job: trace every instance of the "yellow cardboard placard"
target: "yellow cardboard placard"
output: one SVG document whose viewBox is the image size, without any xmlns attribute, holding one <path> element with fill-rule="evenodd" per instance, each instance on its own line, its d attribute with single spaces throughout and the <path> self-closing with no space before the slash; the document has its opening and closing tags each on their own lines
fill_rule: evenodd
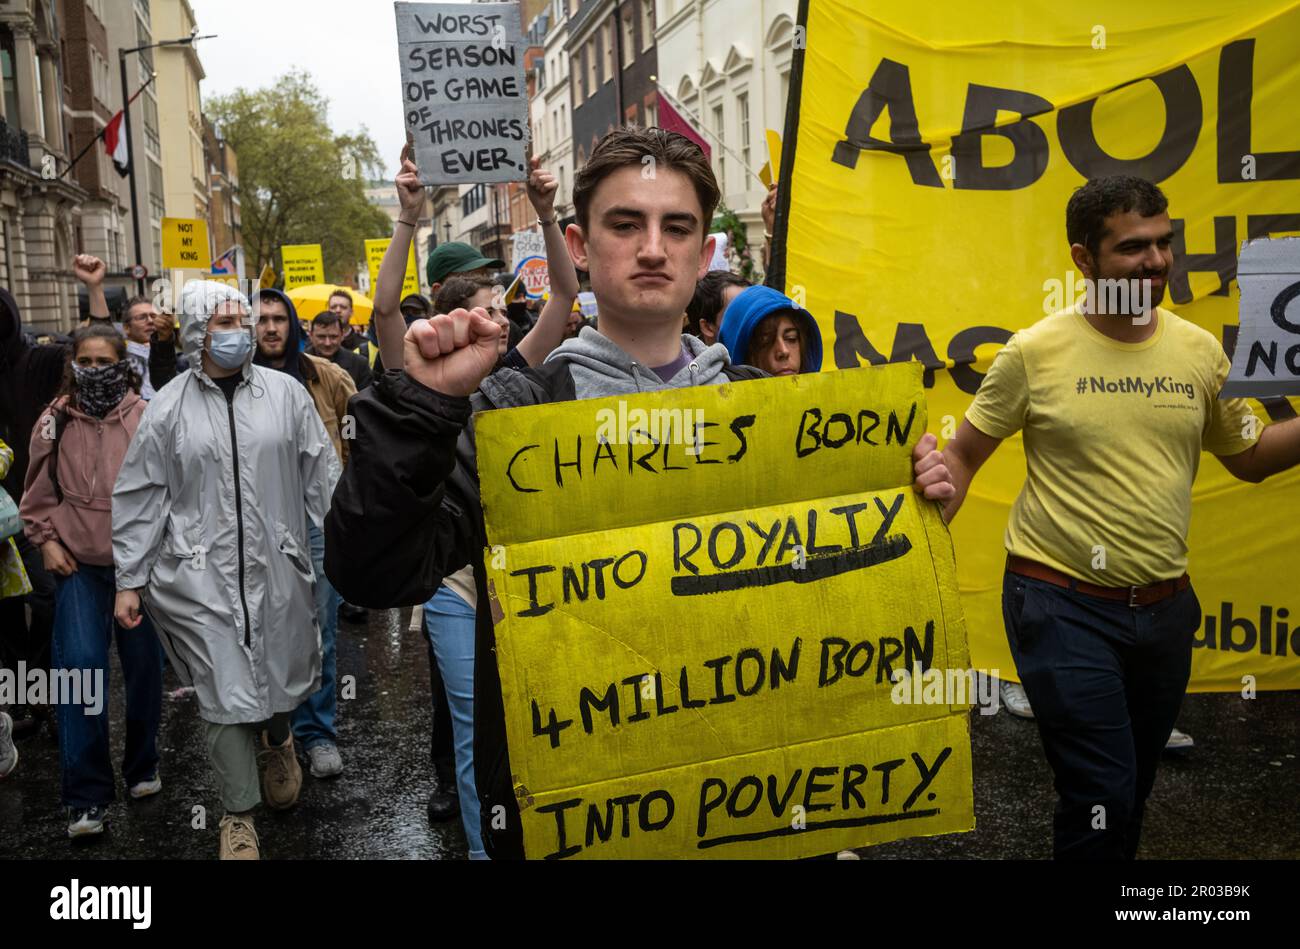
<svg viewBox="0 0 1300 949">
<path fill-rule="evenodd" d="M 1083 28 L 1063 17 L 1051 0 L 1025 0 L 992 31 L 986 5 L 944 4 L 942 15 L 908 0 L 809 0 L 798 116 L 788 219 L 786 289 L 799 292 L 820 326 L 829 368 L 841 369 L 888 360 L 916 360 L 927 366 L 927 400 L 941 445 L 953 435 L 998 350 L 1013 333 L 1076 301 L 1085 285 L 1071 261 L 1064 214 L 1071 193 L 1089 178 L 1122 172 L 1156 181 L 1169 200 L 1174 263 L 1163 305 L 1231 346 L 1238 326 L 1237 257 L 1242 240 L 1298 229 L 1300 202 L 1294 100 L 1300 81 L 1300 2 L 1291 0 L 1186 0 L 1154 10 L 1120 0 L 1097 0 Z M 1300 522 L 1276 514 L 1293 504 L 1300 477 L 1294 469 L 1258 485 L 1241 483 L 1205 456 L 1193 489 L 1188 568 L 1201 605 L 1201 625 L 1193 640 L 1193 690 L 1296 689 L 1300 683 L 1300 597 L 1290 573 Z M 1015 678 L 1000 610 L 1006 524 L 1026 471 L 1022 437 L 1008 438 L 981 470 L 953 528 L 974 664 Z M 1251 405 L 1261 422 L 1289 417 L 1300 402 Z"/>
<path fill-rule="evenodd" d="M 911 490 L 911 449 L 926 423 L 919 365 L 901 365 L 844 373 L 771 379 L 482 413 L 475 418 L 481 493 L 490 546 L 486 553 L 513 778 L 529 857 L 801 857 L 905 837 L 968 830 L 973 826 L 965 638 L 949 536 L 936 507 Z M 922 693 L 920 684 L 937 676 L 956 688 Z M 895 681 L 905 668 L 923 673 L 913 680 Z"/>
<path fill-rule="evenodd" d="M 164 217 L 161 222 L 161 247 L 163 268 L 171 269 L 178 268 L 204 270 L 211 270 L 211 258 L 206 221 L 199 219 L 191 219 Z"/>
<path fill-rule="evenodd" d="M 365 239 L 364 246 L 370 282 L 370 298 L 375 299 L 378 292 L 378 276 L 383 257 L 391 242 L 391 238 Z M 414 240 L 409 247 L 407 264 L 401 293 L 402 297 L 419 292 L 418 273 L 416 262 Z"/>
<path fill-rule="evenodd" d="M 268 262 L 263 268 L 259 276 L 259 289 L 264 289 L 273 288 L 277 277 L 275 271 Z"/>
<path fill-rule="evenodd" d="M 286 291 L 297 287 L 324 283 L 324 271 L 321 247 L 318 243 L 308 245 L 282 245 L 281 250 L 282 265 L 284 272 L 284 287 Z"/>
<path fill-rule="evenodd" d="M 769 155 L 770 176 L 773 181 L 779 181 L 781 168 L 782 154 L 782 140 L 780 135 L 776 130 L 766 129 L 765 134 Z"/>
</svg>

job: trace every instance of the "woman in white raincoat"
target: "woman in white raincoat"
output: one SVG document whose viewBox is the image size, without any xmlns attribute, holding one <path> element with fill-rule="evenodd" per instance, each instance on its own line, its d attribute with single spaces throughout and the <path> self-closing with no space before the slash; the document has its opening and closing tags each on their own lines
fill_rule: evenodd
<svg viewBox="0 0 1300 949">
<path fill-rule="evenodd" d="M 305 388 L 287 375 L 253 365 L 252 316 L 247 298 L 227 284 L 193 280 L 182 293 L 181 342 L 193 368 L 163 387 L 148 406 L 122 465 L 113 493 L 113 546 L 118 590 L 115 614 L 128 629 L 139 623 L 141 599 L 179 676 L 193 684 L 207 731 L 207 745 L 227 813 L 221 824 L 221 858 L 257 859 L 260 849 L 249 812 L 262 800 L 279 809 L 295 804 L 302 779 L 289 728 L 289 713 L 319 687 L 321 659 L 306 522 L 322 525 L 339 472 L 336 453 Z"/>
</svg>

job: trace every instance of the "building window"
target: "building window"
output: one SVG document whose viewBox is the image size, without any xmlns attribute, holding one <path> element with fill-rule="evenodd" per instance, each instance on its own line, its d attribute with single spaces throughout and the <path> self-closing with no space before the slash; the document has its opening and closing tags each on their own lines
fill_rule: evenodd
<svg viewBox="0 0 1300 949">
<path fill-rule="evenodd" d="M 613 21 L 607 21 L 602 31 L 602 40 L 604 48 L 604 81 L 611 81 L 615 76 L 616 69 L 615 48 L 616 35 Z"/>
<path fill-rule="evenodd" d="M 45 139 L 45 103 L 43 87 L 42 64 L 41 58 L 37 55 L 34 68 L 36 103 L 36 133 L 41 139 Z"/>
<path fill-rule="evenodd" d="M 587 86 L 586 93 L 587 97 L 594 95 L 598 87 L 597 78 L 597 55 L 595 34 L 584 47 L 584 59 L 587 69 Z"/>
<path fill-rule="evenodd" d="M 642 21 L 641 26 L 641 46 L 643 52 L 650 49 L 654 42 L 655 20 L 655 3 L 651 0 L 641 0 Z"/>
<path fill-rule="evenodd" d="M 738 96 L 737 101 L 739 120 L 739 128 L 742 158 L 746 169 L 751 168 L 750 115 L 748 93 L 743 93 Z"/>
<path fill-rule="evenodd" d="M 3 93 L 5 117 L 11 127 L 18 128 L 22 126 L 18 103 L 18 93 L 15 69 L 14 41 L 12 33 L 7 29 L 0 32 L 0 66 L 3 76 Z"/>
<path fill-rule="evenodd" d="M 724 139 L 724 111 L 721 103 L 712 107 L 712 126 L 718 146 L 714 153 L 717 157 L 719 186 L 724 195 L 726 192 L 726 165 L 723 145 Z"/>
<path fill-rule="evenodd" d="M 583 97 L 581 87 L 581 79 L 582 71 L 578 70 L 571 73 L 572 98 L 575 103 L 580 105 L 583 101 Z"/>
<path fill-rule="evenodd" d="M 636 53 L 634 31 L 634 16 L 633 7 L 623 7 L 621 16 L 622 36 L 623 65 L 626 69 L 636 59 Z"/>
</svg>

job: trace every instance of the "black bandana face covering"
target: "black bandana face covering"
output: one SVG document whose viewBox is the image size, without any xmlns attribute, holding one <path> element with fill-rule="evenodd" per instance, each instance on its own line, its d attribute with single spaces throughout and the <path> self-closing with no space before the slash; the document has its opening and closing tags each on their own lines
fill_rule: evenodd
<svg viewBox="0 0 1300 949">
<path fill-rule="evenodd" d="M 101 419 L 121 402 L 128 390 L 130 361 L 124 359 L 111 365 L 94 367 L 84 367 L 74 363 L 73 368 L 76 385 L 76 395 L 78 408 L 90 416 Z"/>
</svg>

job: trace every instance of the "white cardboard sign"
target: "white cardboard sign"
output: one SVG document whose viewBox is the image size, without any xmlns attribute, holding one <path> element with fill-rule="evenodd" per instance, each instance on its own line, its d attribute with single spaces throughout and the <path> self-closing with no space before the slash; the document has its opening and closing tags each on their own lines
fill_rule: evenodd
<svg viewBox="0 0 1300 949">
<path fill-rule="evenodd" d="M 1219 398 L 1248 397 L 1259 398 L 1300 395 L 1300 237 L 1270 239 L 1266 238 L 1244 242 L 1238 260 L 1237 278 L 1240 289 L 1239 329 L 1231 370 Z"/>
<path fill-rule="evenodd" d="M 518 3 L 426 3 L 396 2 L 395 11 L 406 128 L 412 137 L 423 184 L 486 183 L 526 180 L 530 128 L 520 12 Z"/>
</svg>

